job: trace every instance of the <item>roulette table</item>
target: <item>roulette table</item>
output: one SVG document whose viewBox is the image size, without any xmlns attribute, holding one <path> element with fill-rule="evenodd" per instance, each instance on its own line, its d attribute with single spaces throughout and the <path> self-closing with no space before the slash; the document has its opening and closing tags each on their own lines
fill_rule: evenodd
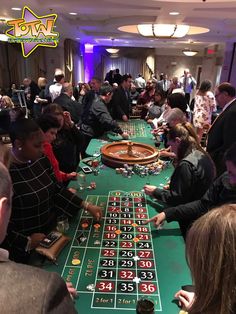
<svg viewBox="0 0 236 314">
<path fill-rule="evenodd" d="M 130 179 L 119 174 L 116 174 L 115 170 L 100 163 L 98 167 L 99 173 L 86 174 L 83 189 L 79 189 L 79 181 L 72 181 L 70 187 L 75 188 L 78 194 L 88 201 L 101 206 L 103 210 L 103 219 L 98 223 L 84 210 L 79 211 L 78 216 L 70 220 L 70 227 L 67 233 L 71 240 L 58 257 L 57 266 L 51 263 L 44 265 L 45 269 L 58 272 L 67 281 L 71 281 L 78 292 L 78 297 L 75 301 L 75 305 L 79 313 L 120 314 L 135 313 L 137 301 L 144 298 L 153 301 L 155 308 L 155 313 L 172 314 L 180 312 L 177 306 L 173 301 L 174 294 L 184 284 L 191 284 L 191 279 L 185 259 L 184 244 L 177 222 L 167 224 L 160 230 L 156 230 L 152 224 L 145 224 L 145 220 L 152 216 L 162 209 L 163 205 L 144 195 L 142 189 L 145 184 L 154 184 L 160 187 L 168 181 L 173 169 L 168 167 L 155 176 L 138 177 L 135 173 Z M 89 189 L 90 182 L 96 183 L 96 189 Z"/>
</svg>

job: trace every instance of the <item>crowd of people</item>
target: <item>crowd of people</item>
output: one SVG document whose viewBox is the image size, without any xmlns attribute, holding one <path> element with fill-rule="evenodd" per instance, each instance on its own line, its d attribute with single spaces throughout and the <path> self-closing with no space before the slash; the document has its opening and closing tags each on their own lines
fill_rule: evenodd
<svg viewBox="0 0 236 314">
<path fill-rule="evenodd" d="M 146 81 L 140 73 L 134 80 L 130 74 L 121 75 L 119 69 L 109 71 L 103 82 L 95 76 L 89 83 L 81 83 L 74 87 L 66 81 L 62 70 L 56 69 L 53 82 L 49 83 L 45 78 L 40 77 L 37 84 L 27 77 L 23 81 L 23 88 L 27 105 L 24 109 L 18 102 L 16 85 L 11 88 L 11 95 L 1 95 L 0 104 L 0 134 L 9 134 L 12 146 L 9 152 L 1 143 L 0 166 L 0 239 L 1 247 L 8 251 L 10 255 L 1 249 L 0 256 L 4 262 L 1 267 L 3 271 L 15 271 L 9 280 L 18 282 L 27 271 L 42 284 L 48 284 L 56 292 L 48 295 L 48 299 L 58 298 L 58 313 L 75 311 L 68 293 L 76 294 L 71 285 L 66 286 L 57 275 L 48 276 L 43 271 L 10 262 L 9 259 L 19 263 L 29 264 L 34 256 L 34 250 L 40 242 L 55 226 L 58 216 L 64 214 L 72 220 L 81 208 L 87 209 L 98 221 L 102 216 L 101 208 L 86 202 L 80 198 L 67 187 L 70 180 L 76 179 L 76 170 L 81 156 L 85 157 L 87 148 L 91 139 L 101 137 L 106 131 L 113 131 L 125 139 L 129 139 L 129 134 L 123 131 L 116 120 L 128 122 L 132 115 L 138 115 L 152 126 L 156 142 L 164 142 L 160 152 L 160 158 L 173 160 L 174 170 L 167 189 L 161 189 L 155 186 L 145 185 L 143 191 L 165 205 L 163 210 L 146 222 L 153 222 L 157 228 L 165 222 L 178 221 L 186 244 L 187 258 L 195 286 L 195 294 L 181 290 L 176 295 L 182 307 L 192 314 L 208 313 L 233 314 L 236 310 L 235 262 L 236 228 L 235 210 L 236 196 L 236 134 L 233 130 L 236 119 L 236 89 L 229 83 L 225 82 L 217 86 L 213 94 L 210 80 L 203 80 L 194 97 L 194 106 L 190 108 L 191 93 L 196 87 L 197 82 L 187 68 L 181 78 L 174 77 L 171 81 L 164 72 L 158 81 L 155 76 Z M 8 295 L 3 295 L 6 312 L 11 313 L 11 307 L 7 311 Z M 203 148 L 201 140 L 207 130 L 207 143 Z M 23 306 L 28 298 L 35 298 L 35 292 L 33 288 L 31 294 L 22 301 Z M 217 109 L 218 104 L 219 113 L 214 120 L 212 116 Z M 6 285 L 7 278 L 2 276 L 2 285 Z M 208 276 L 208 272 L 215 272 L 217 276 Z M 212 239 L 220 244 L 214 247 Z M 16 293 L 20 286 L 15 284 Z"/>
</svg>

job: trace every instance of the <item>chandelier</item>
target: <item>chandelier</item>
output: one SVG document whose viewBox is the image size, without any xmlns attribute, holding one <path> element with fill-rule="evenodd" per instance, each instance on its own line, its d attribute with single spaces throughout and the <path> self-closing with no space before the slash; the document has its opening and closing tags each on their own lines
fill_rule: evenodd
<svg viewBox="0 0 236 314">
<path fill-rule="evenodd" d="M 165 24 L 139 24 L 137 25 L 138 31 L 142 36 L 148 37 L 152 36 L 154 37 L 179 38 L 183 37 L 188 33 L 189 29 L 189 25 Z"/>
<path fill-rule="evenodd" d="M 187 35 L 194 35 L 209 32 L 209 29 L 207 28 L 200 27 L 191 25 L 177 24 L 160 24 L 154 23 L 150 24 L 146 23 L 148 24 L 128 25 L 121 26 L 117 29 L 123 32 L 126 32 L 135 34 L 139 34 L 145 37 L 165 38 L 169 39 L 176 38 L 181 38 Z"/>
<path fill-rule="evenodd" d="M 194 56 L 199 52 L 197 50 L 185 49 L 181 51 L 184 53 L 183 54 L 190 57 Z"/>
<path fill-rule="evenodd" d="M 119 49 L 115 48 L 114 47 L 114 38 L 111 38 L 112 43 L 112 47 L 110 48 L 106 48 L 106 51 L 111 54 L 115 54 L 119 52 Z"/>
</svg>

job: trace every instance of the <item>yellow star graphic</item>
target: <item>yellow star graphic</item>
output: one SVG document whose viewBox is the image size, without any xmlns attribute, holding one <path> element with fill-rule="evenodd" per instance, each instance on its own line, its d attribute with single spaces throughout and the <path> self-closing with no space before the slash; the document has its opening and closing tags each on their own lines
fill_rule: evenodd
<svg viewBox="0 0 236 314">
<path fill-rule="evenodd" d="M 50 14 L 42 16 L 37 16 L 28 6 L 24 6 L 22 13 L 22 18 L 17 20 L 11 20 L 7 22 L 12 28 L 5 33 L 16 41 L 14 42 L 20 42 L 21 44 L 23 56 L 26 58 L 39 46 L 55 48 L 57 47 L 59 37 L 59 33 L 53 31 L 54 25 L 57 18 L 57 14 Z"/>
</svg>

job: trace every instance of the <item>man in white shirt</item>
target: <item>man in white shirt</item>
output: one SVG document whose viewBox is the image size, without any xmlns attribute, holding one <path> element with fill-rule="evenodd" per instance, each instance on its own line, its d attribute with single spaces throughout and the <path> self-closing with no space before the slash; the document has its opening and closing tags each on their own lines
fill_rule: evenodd
<svg viewBox="0 0 236 314">
<path fill-rule="evenodd" d="M 138 77 L 135 78 L 135 85 L 138 91 L 139 92 L 141 92 L 144 88 L 145 90 L 146 85 L 146 81 L 145 80 L 142 76 L 142 74 L 138 74 Z"/>
<path fill-rule="evenodd" d="M 184 70 L 184 75 L 180 77 L 180 83 L 181 87 L 183 90 L 184 91 L 186 100 L 188 105 L 189 105 L 190 100 L 190 96 L 192 91 L 195 87 L 197 83 L 195 79 L 191 74 L 188 68 Z"/>
<path fill-rule="evenodd" d="M 56 69 L 54 77 L 55 83 L 51 85 L 50 85 L 49 89 L 49 93 L 51 98 L 51 100 L 53 103 L 55 99 L 60 96 L 63 84 L 64 84 L 65 80 L 64 72 L 60 69 Z"/>
</svg>

